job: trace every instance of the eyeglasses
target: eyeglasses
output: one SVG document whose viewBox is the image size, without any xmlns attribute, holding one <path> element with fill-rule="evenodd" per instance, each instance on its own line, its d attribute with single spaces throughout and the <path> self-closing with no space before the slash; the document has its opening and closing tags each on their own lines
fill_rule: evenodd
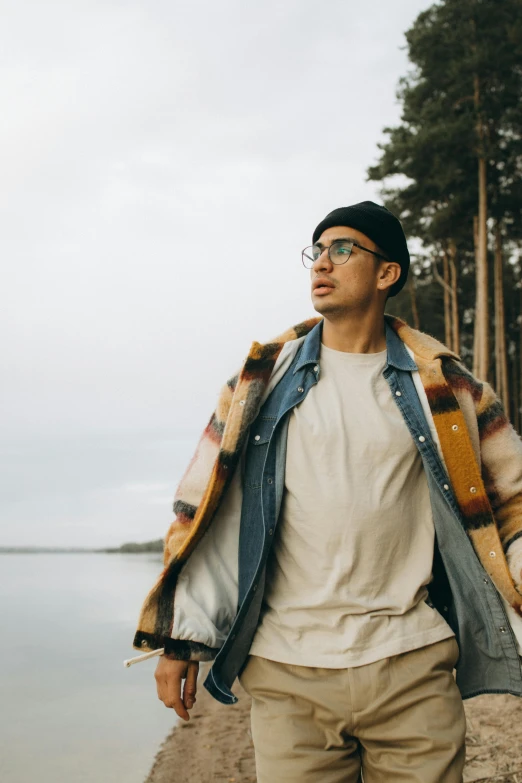
<svg viewBox="0 0 522 783">
<path fill-rule="evenodd" d="M 335 240 L 326 248 L 316 244 L 305 248 L 302 252 L 302 262 L 306 269 L 311 269 L 314 263 L 320 256 L 323 251 L 327 249 L 330 260 L 334 265 L 340 265 L 347 262 L 354 246 L 364 251 L 372 254 L 384 260 L 388 260 L 385 256 L 368 249 L 358 243 L 355 240 L 342 239 Z"/>
</svg>

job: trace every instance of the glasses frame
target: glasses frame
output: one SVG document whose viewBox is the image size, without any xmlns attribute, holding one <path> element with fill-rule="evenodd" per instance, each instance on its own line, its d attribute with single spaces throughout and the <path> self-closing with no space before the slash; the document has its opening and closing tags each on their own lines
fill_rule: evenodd
<svg viewBox="0 0 522 783">
<path fill-rule="evenodd" d="M 390 260 L 382 254 L 373 251 L 363 246 L 356 241 L 348 238 L 344 239 L 340 238 L 332 241 L 330 245 L 322 248 L 320 255 L 314 260 L 309 256 L 305 256 L 305 251 L 306 251 L 317 246 L 317 245 L 306 246 L 301 252 L 301 258 L 303 265 L 306 269 L 312 269 L 314 264 L 320 257 L 325 250 L 327 250 L 330 261 L 333 265 L 344 265 L 349 259 L 354 246 L 377 257 L 387 261 Z M 333 261 L 330 254 L 330 248 L 334 245 L 341 242 L 351 244 L 350 252 L 344 261 L 338 262 Z M 313 263 L 310 267 L 305 262 L 305 258 Z"/>
</svg>

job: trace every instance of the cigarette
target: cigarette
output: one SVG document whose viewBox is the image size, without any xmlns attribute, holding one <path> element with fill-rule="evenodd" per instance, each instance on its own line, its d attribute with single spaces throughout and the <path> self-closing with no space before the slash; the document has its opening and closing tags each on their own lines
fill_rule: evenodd
<svg viewBox="0 0 522 783">
<path fill-rule="evenodd" d="M 134 664 L 148 659 L 156 656 L 160 656 L 164 654 L 164 648 L 159 648 L 159 649 L 145 653 L 141 655 L 128 659 L 123 662 L 124 667 L 129 667 Z"/>
</svg>

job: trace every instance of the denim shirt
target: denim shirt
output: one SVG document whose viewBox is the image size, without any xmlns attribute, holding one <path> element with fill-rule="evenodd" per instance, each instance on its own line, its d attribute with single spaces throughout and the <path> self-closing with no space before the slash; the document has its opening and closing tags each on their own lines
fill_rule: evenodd
<svg viewBox="0 0 522 783">
<path fill-rule="evenodd" d="M 459 508 L 451 488 L 449 479 L 430 432 L 411 374 L 417 367 L 397 334 L 386 324 L 387 362 L 382 372 L 422 459 L 428 484 L 435 530 L 435 546 L 432 581 L 429 586 L 429 605 L 446 619 L 456 636 L 460 652 L 457 668 L 457 682 L 463 698 L 489 692 L 522 695 L 522 670 L 515 640 L 500 597 L 476 555 L 465 531 Z M 242 484 L 243 492 L 239 543 L 238 610 L 228 636 L 218 654 L 204 684 L 211 694 L 222 703 L 234 703 L 238 700 L 229 689 L 246 662 L 261 612 L 266 566 L 278 520 L 284 490 L 287 436 L 290 412 L 320 380 L 322 320 L 308 334 L 287 371 L 266 400 L 249 431 Z"/>
</svg>

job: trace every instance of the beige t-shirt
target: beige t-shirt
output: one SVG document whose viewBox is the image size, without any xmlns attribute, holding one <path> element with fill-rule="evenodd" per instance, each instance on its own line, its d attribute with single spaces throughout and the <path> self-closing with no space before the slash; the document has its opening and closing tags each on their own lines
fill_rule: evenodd
<svg viewBox="0 0 522 783">
<path fill-rule="evenodd" d="M 320 377 L 301 404 L 292 409 L 289 423 L 284 496 L 275 541 L 268 565 L 262 614 L 250 653 L 285 663 L 317 667 L 340 668 L 362 665 L 451 637 L 454 633 L 440 614 L 425 602 L 433 568 L 434 530 L 428 486 L 420 456 L 382 372 L 386 362 L 386 351 L 372 354 L 350 354 L 321 346 Z"/>
</svg>

